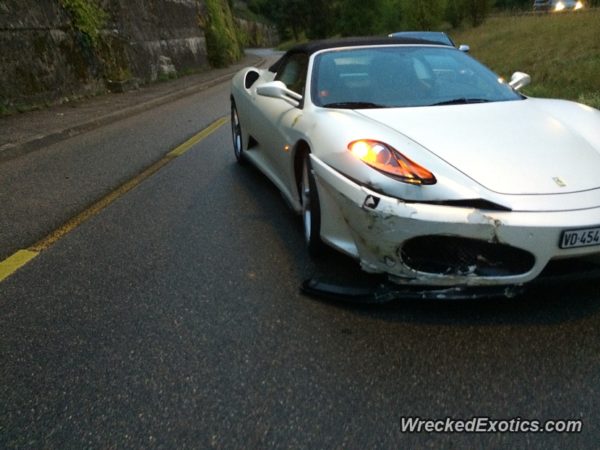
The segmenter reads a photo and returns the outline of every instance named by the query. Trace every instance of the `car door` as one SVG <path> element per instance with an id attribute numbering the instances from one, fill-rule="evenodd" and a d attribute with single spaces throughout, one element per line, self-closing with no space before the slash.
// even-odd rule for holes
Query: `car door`
<path id="1" fill-rule="evenodd" d="M 297 138 L 294 127 L 302 115 L 302 101 L 298 107 L 293 106 L 281 99 L 261 96 L 257 96 L 258 109 L 264 116 L 264 121 L 270 125 L 270 131 L 263 136 L 265 152 L 274 173 L 288 189 L 293 181 L 293 164 L 291 157 L 290 145 L 294 144 Z M 308 54 L 299 52 L 288 55 L 279 66 L 274 80 L 283 82 L 288 88 L 304 96 L 308 64 Z"/>

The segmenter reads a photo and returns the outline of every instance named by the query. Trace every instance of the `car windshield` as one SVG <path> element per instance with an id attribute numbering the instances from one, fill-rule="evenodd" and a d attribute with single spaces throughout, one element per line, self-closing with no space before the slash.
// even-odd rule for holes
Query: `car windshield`
<path id="1" fill-rule="evenodd" d="M 383 108 L 425 106 L 506 101 L 523 99 L 523 97 L 499 79 L 497 75 L 466 54 L 453 48 L 418 46 L 389 46 L 326 51 L 316 55 L 312 73 L 311 96 L 313 103 L 320 107 L 357 109 L 366 108 Z"/>

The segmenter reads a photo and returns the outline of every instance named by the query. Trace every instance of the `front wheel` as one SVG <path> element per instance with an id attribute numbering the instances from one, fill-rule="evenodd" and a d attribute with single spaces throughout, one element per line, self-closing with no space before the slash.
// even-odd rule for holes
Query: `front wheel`
<path id="1" fill-rule="evenodd" d="M 234 101 L 232 99 L 231 104 L 231 125 L 234 153 L 237 161 L 241 164 L 245 164 L 245 159 L 243 147 L 242 132 L 240 121 L 236 106 Z"/>
<path id="2" fill-rule="evenodd" d="M 303 158 L 302 163 L 302 176 L 300 182 L 300 190 L 302 206 L 302 214 L 305 239 L 309 252 L 313 256 L 319 256 L 323 251 L 324 245 L 320 237 L 321 217 L 320 204 L 316 184 L 312 170 L 310 159 L 310 154 L 306 153 Z"/>

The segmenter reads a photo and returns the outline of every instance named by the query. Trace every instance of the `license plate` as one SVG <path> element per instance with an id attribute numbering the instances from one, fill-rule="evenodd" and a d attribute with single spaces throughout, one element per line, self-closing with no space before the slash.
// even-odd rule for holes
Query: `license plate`
<path id="1" fill-rule="evenodd" d="M 563 249 L 589 246 L 600 245 L 600 227 L 594 227 L 585 229 L 567 230 L 563 231 L 560 240 L 559 247 Z"/>

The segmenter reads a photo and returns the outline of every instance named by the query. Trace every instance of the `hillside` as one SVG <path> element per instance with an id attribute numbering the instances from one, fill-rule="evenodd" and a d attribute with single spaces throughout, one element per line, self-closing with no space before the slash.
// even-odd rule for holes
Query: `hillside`
<path id="1" fill-rule="evenodd" d="M 523 91 L 529 95 L 543 97 L 555 97 L 576 100 L 600 109 L 600 8 L 588 12 L 544 15 L 532 15 L 490 18 L 482 26 L 466 30 L 451 32 L 455 42 L 469 44 L 473 55 L 502 76 L 509 78 L 512 73 L 517 70 L 529 73 L 532 77 L 532 83 Z"/>

